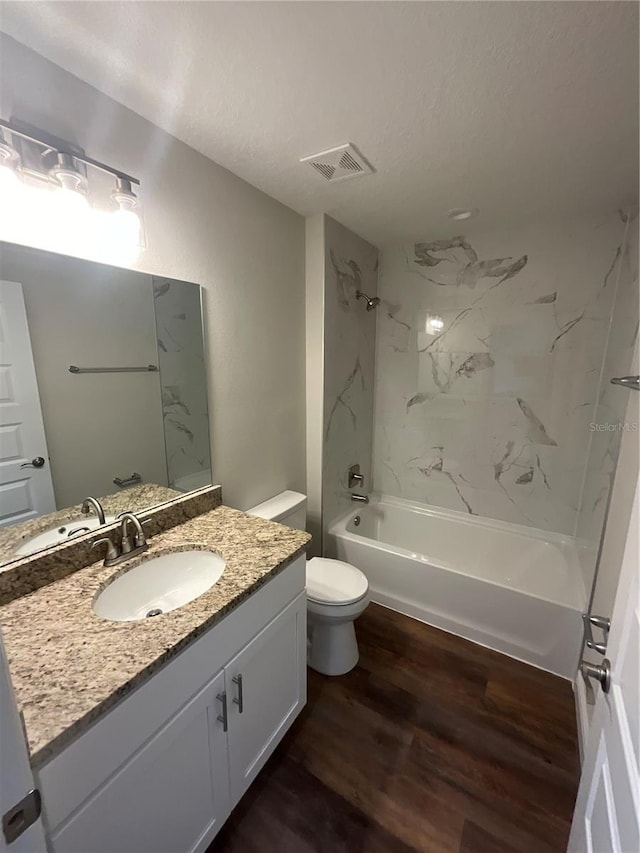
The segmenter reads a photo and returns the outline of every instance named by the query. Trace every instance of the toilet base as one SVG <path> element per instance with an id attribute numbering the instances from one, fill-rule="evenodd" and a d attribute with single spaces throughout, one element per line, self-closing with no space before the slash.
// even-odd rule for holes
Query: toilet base
<path id="1" fill-rule="evenodd" d="M 359 658 L 359 653 L 353 621 L 343 622 L 335 624 L 325 621 L 317 621 L 310 617 L 311 639 L 308 657 L 308 665 L 313 669 L 325 675 L 334 676 L 345 674 L 355 667 Z"/>

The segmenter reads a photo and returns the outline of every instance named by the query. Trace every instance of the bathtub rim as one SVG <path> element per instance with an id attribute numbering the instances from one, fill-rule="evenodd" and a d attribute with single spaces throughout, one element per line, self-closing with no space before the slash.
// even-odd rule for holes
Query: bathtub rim
<path id="1" fill-rule="evenodd" d="M 500 589 L 507 589 L 543 601 L 572 609 L 582 613 L 586 606 L 586 594 L 577 547 L 573 537 L 551 531 L 546 531 L 524 525 L 471 515 L 463 512 L 436 507 L 382 494 L 370 494 L 370 504 L 354 507 L 334 520 L 327 530 L 329 536 L 340 536 L 356 544 L 362 544 L 379 549 L 387 553 L 400 555 L 425 564 L 485 583 Z M 365 512 L 379 504 L 387 504 L 431 517 L 457 521 L 496 531 L 508 532 L 552 544 L 560 548 L 571 572 L 578 585 L 577 591 L 579 600 L 571 604 L 554 598 L 487 578 L 472 575 L 452 565 L 398 546 L 367 537 L 347 530 L 347 525 L 354 516 Z"/>

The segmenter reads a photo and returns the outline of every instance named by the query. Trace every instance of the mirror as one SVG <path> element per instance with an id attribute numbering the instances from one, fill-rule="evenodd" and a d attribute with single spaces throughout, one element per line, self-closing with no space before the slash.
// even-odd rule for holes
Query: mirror
<path id="1" fill-rule="evenodd" d="M 100 499 L 108 518 L 124 510 L 136 511 L 212 483 L 201 287 L 197 285 L 0 242 L 0 563 L 5 563 L 99 524 L 95 507 L 80 507 L 87 495 Z"/>

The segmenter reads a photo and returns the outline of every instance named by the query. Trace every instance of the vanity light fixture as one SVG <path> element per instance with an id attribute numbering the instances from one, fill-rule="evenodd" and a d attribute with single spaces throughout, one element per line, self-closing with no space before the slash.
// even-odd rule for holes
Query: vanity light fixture
<path id="1" fill-rule="evenodd" d="M 51 181 L 54 186 L 54 193 L 52 197 L 54 208 L 54 215 L 75 217 L 85 215 L 89 209 L 89 205 L 87 197 L 87 181 L 76 167 L 73 156 L 67 153 L 57 152 L 57 161 L 55 166 L 50 170 L 49 175 Z"/>
<path id="2" fill-rule="evenodd" d="M 137 179 L 86 155 L 83 149 L 13 118 L 9 121 L 0 120 L 0 239 L 36 245 L 56 251 L 69 251 L 96 257 L 100 260 L 126 262 L 133 260 L 142 243 L 142 228 L 139 200 L 132 187 L 140 183 Z M 5 186 L 13 192 L 4 192 Z"/>
<path id="3" fill-rule="evenodd" d="M 463 208 L 454 208 L 447 211 L 448 218 L 454 221 L 466 221 L 476 217 L 479 213 L 479 208 L 473 208 L 467 209 Z"/>
<path id="4" fill-rule="evenodd" d="M 136 210 L 138 203 L 137 196 L 133 193 L 131 181 L 123 177 L 116 177 L 116 188 L 111 194 L 111 198 L 117 205 L 117 209 L 111 214 L 117 230 L 125 236 L 129 237 L 137 242 L 139 239 L 141 224 L 139 215 Z"/>

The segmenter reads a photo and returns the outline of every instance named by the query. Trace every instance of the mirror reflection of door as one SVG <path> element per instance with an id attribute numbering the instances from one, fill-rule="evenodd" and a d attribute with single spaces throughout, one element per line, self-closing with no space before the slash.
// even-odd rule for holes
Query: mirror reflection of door
<path id="1" fill-rule="evenodd" d="M 23 522 L 56 509 L 40 400 L 22 288 L 18 282 L 0 281 L 0 526 Z"/>

